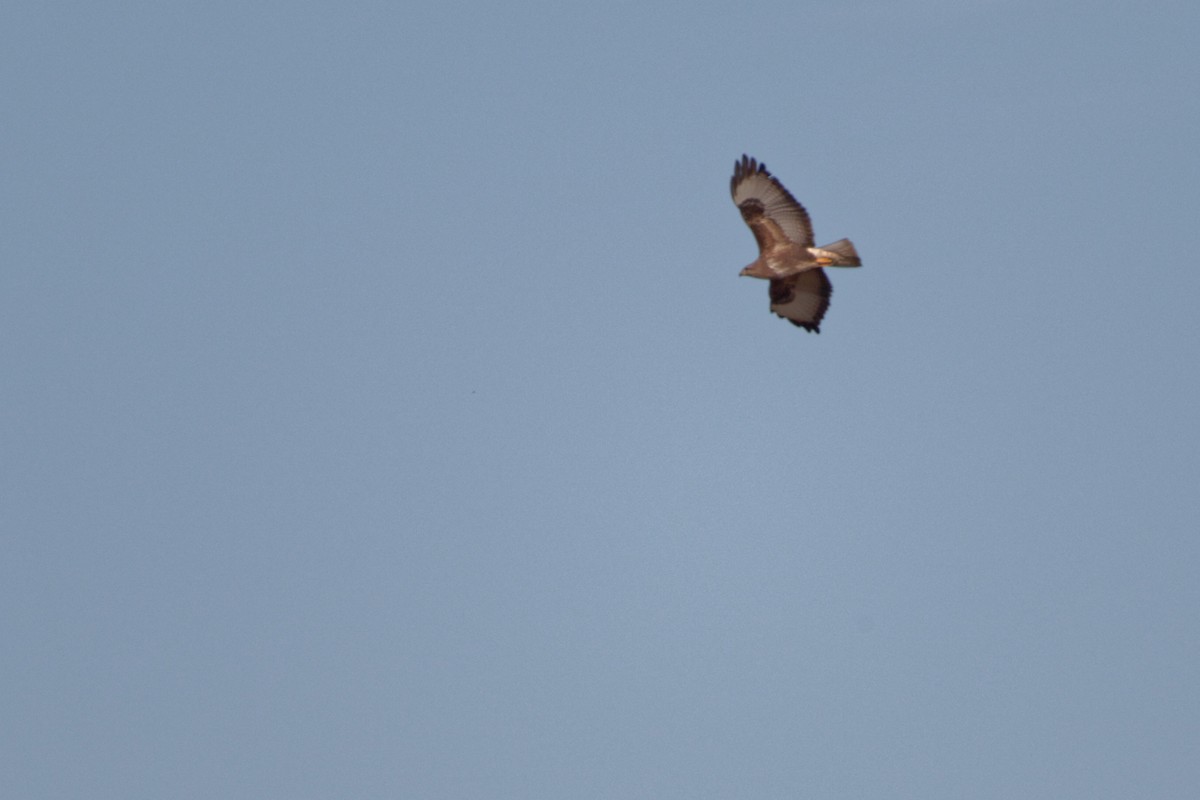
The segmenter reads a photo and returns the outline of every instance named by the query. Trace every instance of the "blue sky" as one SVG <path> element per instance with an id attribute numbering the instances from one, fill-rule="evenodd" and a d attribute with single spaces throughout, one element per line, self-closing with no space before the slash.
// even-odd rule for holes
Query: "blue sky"
<path id="1" fill-rule="evenodd" d="M 0 13 L 4 166 L 0 234 L 0 365 L 3 369 L 0 573 L 0 790 L 9 797 L 172 798 L 1178 798 L 1200 785 L 1200 446 L 1198 348 L 1200 141 L 1200 8 L 1185 2 L 936 1 L 562 4 L 8 3 Z M 866 266 L 832 273 L 834 300 L 818 337 L 769 315 L 766 283 L 736 276 L 757 251 L 728 194 L 729 173 L 742 152 L 764 160 L 811 212 L 818 241 L 853 237 Z"/>

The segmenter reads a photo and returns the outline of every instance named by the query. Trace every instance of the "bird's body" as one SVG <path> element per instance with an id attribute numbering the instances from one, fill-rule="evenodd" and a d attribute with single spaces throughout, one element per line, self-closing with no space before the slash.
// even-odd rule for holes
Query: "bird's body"
<path id="1" fill-rule="evenodd" d="M 760 251 L 759 258 L 744 268 L 740 275 L 770 280 L 771 311 L 810 332 L 819 333 L 820 323 L 829 305 L 832 287 L 822 268 L 828 266 L 858 267 L 862 265 L 853 244 L 847 238 L 819 248 L 815 246 L 810 219 L 805 209 L 765 167 L 744 154 L 740 162 L 736 162 L 731 184 L 731 195 L 742 216 L 754 235 Z"/>

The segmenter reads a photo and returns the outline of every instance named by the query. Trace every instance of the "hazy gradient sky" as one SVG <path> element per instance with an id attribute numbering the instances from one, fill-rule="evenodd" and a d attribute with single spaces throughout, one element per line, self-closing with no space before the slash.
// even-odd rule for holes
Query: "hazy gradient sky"
<path id="1" fill-rule="evenodd" d="M 56 3 L 13 1 L 0 8 L 3 186 L 0 196 L 0 447 L 0 795 L 9 798 L 514 798 L 1181 799 L 1200 787 L 1200 342 L 1195 305 L 1200 294 L 1200 6 L 1191 0 L 839 0 L 835 2 Z M 732 164 L 743 152 L 764 160 L 811 212 L 819 242 L 852 236 L 866 266 L 832 273 L 834 302 L 817 337 L 769 315 L 766 283 L 736 276 L 757 250 L 727 193 Z"/>

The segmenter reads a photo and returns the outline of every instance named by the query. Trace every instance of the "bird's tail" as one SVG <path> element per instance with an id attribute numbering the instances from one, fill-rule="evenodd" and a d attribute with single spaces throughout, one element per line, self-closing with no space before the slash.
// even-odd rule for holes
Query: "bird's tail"
<path id="1" fill-rule="evenodd" d="M 833 243 L 825 245 L 819 248 L 813 248 L 814 253 L 818 256 L 818 260 L 824 266 L 855 267 L 861 266 L 861 260 L 852 242 L 848 239 L 842 239 Z"/>

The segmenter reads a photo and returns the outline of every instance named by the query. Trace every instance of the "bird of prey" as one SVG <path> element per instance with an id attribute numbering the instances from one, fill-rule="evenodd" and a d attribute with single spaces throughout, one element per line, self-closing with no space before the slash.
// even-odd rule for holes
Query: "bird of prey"
<path id="1" fill-rule="evenodd" d="M 851 241 L 842 239 L 822 247 L 815 247 L 811 221 L 805 209 L 767 169 L 753 158 L 744 155 L 735 165 L 730 187 L 733 201 L 753 233 L 760 251 L 759 258 L 741 270 L 740 275 L 769 280 L 770 310 L 809 332 L 820 333 L 819 326 L 829 306 L 832 286 L 823 269 L 827 266 L 858 267 L 862 263 Z"/>

